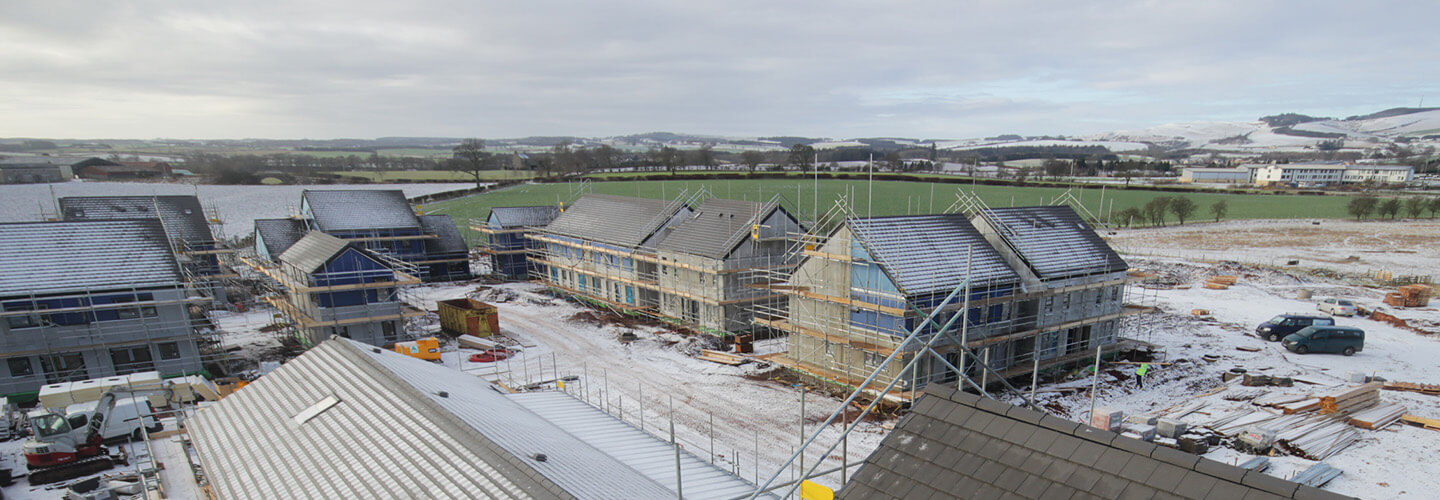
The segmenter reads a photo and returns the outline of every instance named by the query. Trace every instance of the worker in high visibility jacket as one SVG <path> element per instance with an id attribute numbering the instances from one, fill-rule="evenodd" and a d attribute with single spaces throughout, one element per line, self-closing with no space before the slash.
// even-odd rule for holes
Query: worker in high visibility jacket
<path id="1" fill-rule="evenodd" d="M 1137 388 L 1143 388 L 1143 379 L 1148 372 L 1149 367 L 1148 363 L 1142 363 L 1135 369 L 1135 376 L 1136 384 Z"/>

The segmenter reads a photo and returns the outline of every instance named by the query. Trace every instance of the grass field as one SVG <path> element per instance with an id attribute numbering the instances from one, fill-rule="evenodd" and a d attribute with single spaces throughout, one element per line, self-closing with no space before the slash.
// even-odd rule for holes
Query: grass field
<path id="1" fill-rule="evenodd" d="M 465 182 L 475 180 L 470 174 L 465 172 L 440 170 L 419 170 L 415 171 L 388 171 L 384 172 L 362 171 L 337 171 L 325 173 L 342 176 L 362 178 L 375 182 L 435 181 L 444 181 Z M 506 180 L 527 179 L 533 177 L 533 173 L 526 171 L 495 170 L 482 172 L 481 180 Z"/>
<path id="2" fill-rule="evenodd" d="M 767 200 L 778 194 L 782 197 L 782 204 L 799 218 L 809 219 L 816 205 L 822 214 L 832 207 L 836 198 L 847 191 L 853 192 L 853 206 L 856 214 L 880 216 L 943 212 L 956 200 L 957 190 L 972 191 L 992 207 L 1046 204 L 1062 194 L 1065 189 L 1003 186 L 976 186 L 900 181 L 874 181 L 873 205 L 869 201 L 866 182 L 855 180 L 820 180 L 818 204 L 814 181 L 781 179 L 755 180 L 631 181 L 591 182 L 589 190 L 594 193 L 670 199 L 687 190 L 708 189 L 714 197 L 730 199 Z M 1191 220 L 1213 220 L 1208 208 L 1216 201 L 1226 200 L 1229 208 L 1226 219 L 1285 218 L 1345 218 L 1349 196 L 1251 195 L 1197 192 L 1192 194 L 1178 194 L 1192 199 L 1199 206 Z M 494 206 L 553 205 L 575 199 L 578 184 L 524 184 L 489 193 L 434 203 L 425 207 L 427 212 L 451 215 L 468 239 L 477 236 L 467 228 L 469 219 L 485 219 Z M 1117 213 L 1125 208 L 1141 206 L 1157 196 L 1174 196 L 1178 193 L 1135 190 L 1106 189 L 1104 193 L 1104 213 Z M 1101 214 L 1101 189 L 1097 187 L 1072 191 L 1089 210 Z"/>

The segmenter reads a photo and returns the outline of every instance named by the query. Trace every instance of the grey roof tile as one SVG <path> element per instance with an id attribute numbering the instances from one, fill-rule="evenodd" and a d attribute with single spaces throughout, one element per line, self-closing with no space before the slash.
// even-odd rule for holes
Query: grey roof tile
<path id="1" fill-rule="evenodd" d="M 159 219 L 70 222 L 0 223 L 0 297 L 48 294 L 135 287 L 140 288 L 173 286 L 184 281 Z"/>
<path id="2" fill-rule="evenodd" d="M 448 215 L 425 215 L 417 217 L 424 233 L 437 235 L 437 238 L 429 238 L 424 241 L 427 255 L 462 253 L 467 253 L 469 248 L 457 228 L 452 218 Z"/>
<path id="3" fill-rule="evenodd" d="M 1163 491 L 1173 491 L 1190 471 L 1190 470 L 1171 464 L 1162 462 L 1155 468 L 1150 477 L 1145 480 L 1146 483 Z"/>
<path id="4" fill-rule="evenodd" d="M 1157 445 L 1125 436 L 1118 436 L 1111 442 L 1111 446 L 1122 449 L 1141 456 L 1149 457 L 1156 449 Z"/>
<path id="5" fill-rule="evenodd" d="M 544 206 L 498 207 L 491 207 L 491 218 L 498 221 L 500 228 L 506 228 L 538 227 L 548 225 L 561 212 L 557 206 Z"/>
<path id="6" fill-rule="evenodd" d="M 308 232 L 303 220 L 286 218 L 284 219 L 258 219 L 254 221 L 256 235 L 265 242 L 268 258 L 273 261 L 278 261 L 280 255 Z"/>
<path id="7" fill-rule="evenodd" d="M 778 210 L 794 221 L 792 217 L 779 206 L 760 202 L 729 200 L 712 198 L 703 201 L 693 212 L 680 222 L 666 229 L 663 237 L 656 246 L 657 249 L 718 259 L 724 258 L 751 233 L 750 221 L 755 217 L 762 221 Z"/>
<path id="8" fill-rule="evenodd" d="M 865 249 L 880 265 L 904 294 L 919 295 L 951 290 L 963 283 L 967 275 L 972 279 L 972 286 L 977 287 L 1018 283 L 1019 277 L 1003 258 L 961 213 L 936 215 L 904 216 L 846 220 L 846 224 Z M 971 261 L 971 269 L 967 269 L 967 254 Z"/>
<path id="9" fill-rule="evenodd" d="M 1325 490 L 1304 485 L 1300 485 L 1293 497 L 1297 500 L 1341 500 L 1349 497 Z"/>
<path id="10" fill-rule="evenodd" d="M 1140 456 L 1134 456 L 1129 460 L 1124 468 L 1118 474 L 1123 478 L 1137 482 L 1144 482 L 1162 463 L 1151 458 Z"/>
<path id="11" fill-rule="evenodd" d="M 1077 440 L 1079 443 L 1075 450 L 1067 457 L 1070 461 L 1087 466 L 1093 466 L 1099 462 L 1104 454 L 1109 448 L 1103 445 L 1094 442 L 1072 438 Z"/>
<path id="12" fill-rule="evenodd" d="M 168 195 L 164 196 L 106 196 L 62 197 L 58 199 L 61 215 L 66 220 L 80 221 L 91 220 L 160 219 L 167 233 L 173 240 L 197 245 L 214 243 L 214 239 L 202 207 L 197 197 L 185 195 Z"/>
<path id="13" fill-rule="evenodd" d="M 1046 415 L 1045 413 L 1018 406 L 1010 406 L 1010 409 L 1005 412 L 1006 415 L 1017 420 L 1029 423 L 1038 423 Z"/>
<path id="14" fill-rule="evenodd" d="M 628 248 L 638 247 L 653 235 L 679 212 L 688 212 L 688 208 L 673 205 L 670 201 L 597 194 L 588 194 L 583 196 L 545 227 L 545 231 L 559 235 L 616 245 Z"/>
<path id="15" fill-rule="evenodd" d="M 1111 444 L 1119 435 L 1113 432 L 1082 425 L 1075 430 L 1074 435 L 1084 439 L 1107 445 Z"/>
<path id="16" fill-rule="evenodd" d="M 1094 444 L 1069 435 L 1059 434 L 1045 452 L 1049 455 L 1064 459 L 1068 459 L 1084 444 Z M 1075 462 L 1084 464 L 1090 462 L 1071 459 Z"/>
<path id="17" fill-rule="evenodd" d="M 1193 469 L 1196 465 L 1201 460 L 1200 456 L 1184 452 L 1173 448 L 1165 447 L 1158 447 L 1149 455 L 1153 458 L 1179 467 L 1185 469 Z"/>
<path id="18" fill-rule="evenodd" d="M 417 229 L 421 226 L 412 208 L 402 190 L 304 190 L 301 199 L 308 206 L 318 228 L 323 231 L 360 231 L 380 229 Z"/>
<path id="19" fill-rule="evenodd" d="M 1041 426 L 1067 434 L 1072 434 L 1083 424 L 1051 415 L 1046 415 L 1039 423 Z"/>
<path id="20" fill-rule="evenodd" d="M 1250 472 L 1249 470 L 1240 468 L 1235 466 L 1212 460 L 1201 460 L 1195 464 L 1194 470 L 1212 476 L 1232 482 L 1241 482 L 1246 473 Z"/>
<path id="21" fill-rule="evenodd" d="M 1115 497 L 1119 500 L 1144 500 L 1153 499 L 1160 491 L 1143 484 L 1131 482 L 1126 487 L 1120 494 Z"/>
<path id="22" fill-rule="evenodd" d="M 280 256 L 280 261 L 294 266 L 307 273 L 314 272 L 323 266 L 332 258 L 351 245 L 347 241 L 318 231 L 311 231 L 286 250 Z"/>
<path id="23" fill-rule="evenodd" d="M 994 223 L 1002 236 L 1038 277 L 1048 279 L 1105 272 L 1124 271 L 1128 266 L 1069 205 L 1001 208 L 991 208 L 976 216 Z"/>
<path id="24" fill-rule="evenodd" d="M 1241 482 L 1242 484 L 1266 491 L 1282 496 L 1287 497 L 1292 496 L 1300 484 L 1294 482 L 1288 481 L 1257 471 L 1250 471 L 1246 473 Z"/>

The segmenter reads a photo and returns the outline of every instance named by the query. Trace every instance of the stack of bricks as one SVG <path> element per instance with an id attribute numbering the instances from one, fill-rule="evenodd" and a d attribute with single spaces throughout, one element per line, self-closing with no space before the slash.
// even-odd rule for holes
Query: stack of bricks
<path id="1" fill-rule="evenodd" d="M 1398 292 L 1387 293 L 1383 303 L 1396 307 L 1427 307 L 1433 289 L 1429 285 L 1417 284 L 1398 287 Z"/>

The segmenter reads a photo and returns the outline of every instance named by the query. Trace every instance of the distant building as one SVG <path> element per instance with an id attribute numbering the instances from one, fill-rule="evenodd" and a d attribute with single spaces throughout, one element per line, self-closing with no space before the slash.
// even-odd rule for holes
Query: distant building
<path id="1" fill-rule="evenodd" d="M 197 410 L 185 423 L 203 474 L 216 497 L 227 499 L 349 498 L 638 498 L 729 499 L 747 497 L 757 489 L 753 484 L 677 445 L 647 433 L 564 391 L 510 393 L 466 373 L 344 339 L 330 339 L 211 406 Z"/>
<path id="2" fill-rule="evenodd" d="M 1182 169 L 1179 182 L 1186 183 L 1242 184 L 1251 184 L 1251 170 L 1247 168 L 1217 168 L 1195 167 L 1187 167 Z"/>
<path id="3" fill-rule="evenodd" d="M 44 183 L 59 182 L 64 182 L 73 179 L 75 169 L 92 164 L 114 164 L 106 160 L 95 158 L 54 156 L 19 156 L 0 158 L 0 184 Z"/>
<path id="4" fill-rule="evenodd" d="M 96 163 L 75 166 L 76 174 L 83 178 L 95 180 L 125 180 L 163 178 L 171 175 L 171 169 L 168 163 L 162 162 L 116 162 L 106 161 L 102 164 Z"/>
<path id="5" fill-rule="evenodd" d="M 190 307 L 210 301 L 188 285 L 159 218 L 132 220 L 105 220 L 0 224 L 0 350 L 8 376 L 0 378 L 0 393 L 25 398 L 45 384 L 156 370 L 165 376 L 195 373 L 202 369 L 202 350 L 207 343 L 205 319 Z"/>
<path id="6" fill-rule="evenodd" d="M 538 245 L 526 237 L 526 234 L 551 223 L 561 212 L 558 206 L 523 206 L 521 207 L 493 207 L 483 225 L 472 225 L 471 229 L 487 235 L 487 243 L 480 247 L 480 252 L 490 257 L 492 274 L 496 274 L 510 280 L 526 280 L 539 271 L 539 267 L 530 263 L 529 255 Z"/>
<path id="7" fill-rule="evenodd" d="M 390 267 L 406 267 L 405 271 L 428 281 L 466 279 L 470 278 L 468 247 L 448 215 L 417 216 L 401 190 L 306 190 L 302 194 L 299 216 L 287 219 L 256 219 L 256 247 L 259 258 L 273 260 L 308 231 L 317 231 L 357 243 L 361 247 L 375 252 L 380 258 L 398 261 L 387 263 Z"/>
<path id="8" fill-rule="evenodd" d="M 1403 165 L 1351 165 L 1346 167 L 1342 177 L 1344 183 L 1357 183 L 1372 182 L 1386 184 L 1401 184 L 1413 181 L 1414 177 L 1414 167 Z"/>

